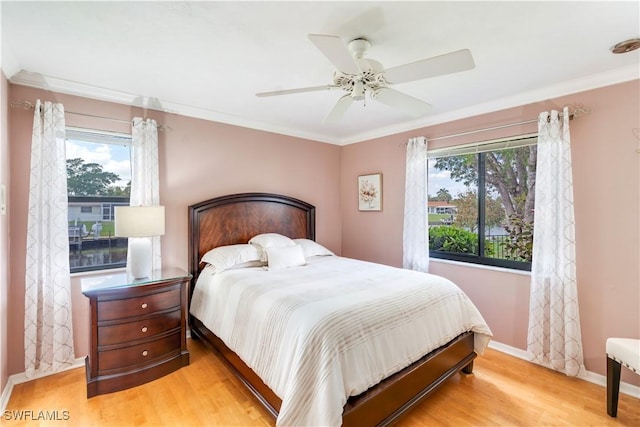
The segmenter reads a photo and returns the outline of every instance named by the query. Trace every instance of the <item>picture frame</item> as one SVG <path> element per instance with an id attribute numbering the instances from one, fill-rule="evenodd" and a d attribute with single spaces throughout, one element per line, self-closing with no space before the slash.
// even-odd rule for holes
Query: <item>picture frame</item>
<path id="1" fill-rule="evenodd" d="M 382 211 L 382 173 L 375 173 L 373 174 L 362 175 L 358 176 L 358 207 L 359 211 Z"/>

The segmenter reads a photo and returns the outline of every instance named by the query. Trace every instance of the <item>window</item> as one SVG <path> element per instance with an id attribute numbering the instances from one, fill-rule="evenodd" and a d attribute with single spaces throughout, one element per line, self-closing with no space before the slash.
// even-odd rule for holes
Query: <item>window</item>
<path id="1" fill-rule="evenodd" d="M 131 180 L 130 135 L 75 128 L 66 128 L 66 139 L 68 204 L 68 220 L 71 272 L 76 272 L 121 267 L 126 266 L 127 246 L 127 239 L 114 237 L 114 207 L 120 205 L 129 205 L 129 197 Z"/>
<path id="2" fill-rule="evenodd" d="M 429 153 L 429 194 L 428 199 L 429 231 L 429 248 L 431 257 L 525 270 L 530 270 L 533 245 L 533 226 L 537 140 L 536 135 L 527 135 L 516 139 L 501 140 L 436 150 Z"/>

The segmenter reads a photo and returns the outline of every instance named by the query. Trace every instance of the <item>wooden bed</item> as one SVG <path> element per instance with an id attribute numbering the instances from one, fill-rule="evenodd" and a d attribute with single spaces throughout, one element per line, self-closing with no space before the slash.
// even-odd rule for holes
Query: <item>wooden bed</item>
<path id="1" fill-rule="evenodd" d="M 200 260 L 205 253 L 215 247 L 246 242 L 257 234 L 270 232 L 283 234 L 291 238 L 306 238 L 315 240 L 315 207 L 305 202 L 286 196 L 263 193 L 243 193 L 214 198 L 189 207 L 189 267 L 192 278 L 191 294 L 201 269 Z M 391 424 L 448 378 L 460 371 L 470 374 L 473 368 L 474 353 L 474 334 L 468 331 L 399 372 L 389 377 L 362 394 L 350 398 L 343 409 L 343 426 L 367 426 Z M 276 417 L 282 402 L 246 364 L 196 318 L 190 315 L 191 337 L 202 340 L 219 353 L 234 373 L 272 415 Z"/>

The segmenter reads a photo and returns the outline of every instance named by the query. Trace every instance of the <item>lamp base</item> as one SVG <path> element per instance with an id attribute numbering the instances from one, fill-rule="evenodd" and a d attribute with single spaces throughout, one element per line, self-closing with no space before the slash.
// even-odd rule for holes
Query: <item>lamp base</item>
<path id="1" fill-rule="evenodd" d="M 151 276 L 152 267 L 151 244 L 151 239 L 147 237 L 130 237 L 128 240 L 128 258 L 127 271 L 132 275 L 134 279 L 141 279 Z"/>

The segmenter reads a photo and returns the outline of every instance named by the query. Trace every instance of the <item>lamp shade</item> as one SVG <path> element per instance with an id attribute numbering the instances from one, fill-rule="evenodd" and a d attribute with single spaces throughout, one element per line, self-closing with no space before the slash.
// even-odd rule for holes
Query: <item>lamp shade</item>
<path id="1" fill-rule="evenodd" d="M 164 206 L 115 206 L 115 236 L 120 237 L 142 237 L 159 236 L 165 234 L 165 211 Z"/>

